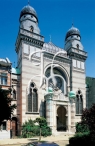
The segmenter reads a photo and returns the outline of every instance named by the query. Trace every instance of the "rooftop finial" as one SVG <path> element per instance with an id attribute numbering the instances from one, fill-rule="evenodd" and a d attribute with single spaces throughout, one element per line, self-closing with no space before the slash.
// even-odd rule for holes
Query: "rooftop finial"
<path id="1" fill-rule="evenodd" d="M 28 5 L 30 5 L 30 0 L 28 0 Z"/>
<path id="2" fill-rule="evenodd" d="M 51 41 L 51 34 L 50 36 L 50 43 Z"/>
<path id="3" fill-rule="evenodd" d="M 14 62 L 14 69 L 15 67 L 15 60 Z"/>
<path id="4" fill-rule="evenodd" d="M 74 25 L 74 23 L 72 19 L 72 28 Z"/>

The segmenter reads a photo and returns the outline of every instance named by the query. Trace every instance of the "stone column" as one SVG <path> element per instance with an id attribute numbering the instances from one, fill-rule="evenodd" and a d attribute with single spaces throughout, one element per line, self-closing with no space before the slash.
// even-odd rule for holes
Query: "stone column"
<path id="1" fill-rule="evenodd" d="M 53 99 L 52 101 L 53 94 L 51 93 L 49 93 L 45 95 L 46 105 L 46 119 L 49 127 L 50 126 L 52 129 L 53 127 Z"/>
<path id="2" fill-rule="evenodd" d="M 75 99 L 70 99 L 71 105 L 71 132 L 75 132 Z"/>
<path id="3" fill-rule="evenodd" d="M 68 104 L 68 132 L 70 132 L 71 126 L 71 107 L 69 102 Z"/>
<path id="4" fill-rule="evenodd" d="M 74 91 L 70 91 L 69 93 L 69 97 L 71 108 L 71 121 L 70 132 L 76 133 L 75 132 L 75 103 L 76 93 Z M 70 122 L 70 121 L 69 120 L 69 122 Z"/>
<path id="5" fill-rule="evenodd" d="M 56 121 L 56 104 L 54 100 L 53 103 L 53 127 L 52 134 L 53 132 L 55 136 L 56 130 L 56 126 L 57 128 Z"/>

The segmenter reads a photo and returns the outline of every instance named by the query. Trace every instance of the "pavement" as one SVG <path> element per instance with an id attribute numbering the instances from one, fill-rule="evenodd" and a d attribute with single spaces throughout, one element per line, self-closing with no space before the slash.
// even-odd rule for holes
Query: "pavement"
<path id="1" fill-rule="evenodd" d="M 39 138 L 37 137 L 33 138 L 24 138 L 10 139 L 1 139 L 0 142 L 0 146 L 22 146 L 26 144 L 34 141 L 38 141 Z M 60 145 L 58 146 L 67 146 L 65 145 L 69 143 L 68 139 L 69 141 L 69 138 L 73 136 L 74 135 L 58 135 L 54 136 L 42 137 L 41 140 L 42 141 L 54 142 L 58 144 Z"/>

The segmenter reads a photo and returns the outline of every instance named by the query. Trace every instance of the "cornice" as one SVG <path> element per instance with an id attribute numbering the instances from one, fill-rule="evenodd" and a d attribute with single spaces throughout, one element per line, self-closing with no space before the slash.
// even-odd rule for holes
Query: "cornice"
<path id="1" fill-rule="evenodd" d="M 66 56 L 56 56 L 55 59 L 55 61 L 64 62 L 65 63 L 69 63 L 70 64 L 71 63 L 71 59 L 69 58 L 64 57 Z M 44 57 L 48 59 L 51 59 L 52 60 L 55 54 L 47 52 L 45 54 L 44 52 Z"/>
<path id="2" fill-rule="evenodd" d="M 31 43 L 33 45 L 37 47 L 42 48 L 44 43 L 44 39 L 43 36 L 33 33 L 31 33 L 31 32 L 26 30 L 20 29 L 20 30 L 17 37 L 16 44 L 15 43 L 16 49 L 15 47 L 16 52 L 18 52 L 19 46 L 21 41 L 26 41 L 27 43 Z"/>
<path id="3" fill-rule="evenodd" d="M 72 58 L 77 58 L 81 60 L 86 60 L 87 56 L 87 52 L 83 51 L 84 50 L 80 50 L 76 48 L 74 48 L 73 47 L 68 50 L 68 55 Z"/>

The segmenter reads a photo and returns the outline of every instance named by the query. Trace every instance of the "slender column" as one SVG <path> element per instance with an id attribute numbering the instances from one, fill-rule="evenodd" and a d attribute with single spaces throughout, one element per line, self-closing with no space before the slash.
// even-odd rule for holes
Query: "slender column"
<path id="1" fill-rule="evenodd" d="M 71 131 L 74 132 L 75 132 L 75 100 L 73 99 L 71 99 Z"/>
<path id="2" fill-rule="evenodd" d="M 56 128 L 56 105 L 54 100 L 53 103 L 53 130 L 55 134 Z"/>
<path id="3" fill-rule="evenodd" d="M 53 94 L 51 93 L 47 93 L 49 94 L 45 95 L 46 103 L 46 119 L 49 127 L 50 126 L 52 129 L 53 125 L 53 102 L 52 98 Z"/>
<path id="4" fill-rule="evenodd" d="M 71 110 L 70 103 L 68 103 L 68 132 L 70 132 L 71 126 L 71 111 L 70 113 Z"/>

